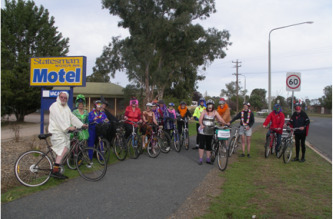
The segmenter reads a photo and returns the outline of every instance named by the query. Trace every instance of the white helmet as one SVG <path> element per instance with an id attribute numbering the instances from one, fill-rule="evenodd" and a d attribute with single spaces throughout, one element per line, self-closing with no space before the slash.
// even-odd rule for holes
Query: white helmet
<path id="1" fill-rule="evenodd" d="M 153 104 L 149 102 L 145 105 L 148 107 L 152 107 L 153 105 Z"/>

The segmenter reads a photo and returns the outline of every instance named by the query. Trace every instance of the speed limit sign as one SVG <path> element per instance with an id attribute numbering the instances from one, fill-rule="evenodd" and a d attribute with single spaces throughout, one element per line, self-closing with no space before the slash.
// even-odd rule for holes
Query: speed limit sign
<path id="1" fill-rule="evenodd" d="M 286 90 L 289 91 L 300 91 L 301 89 L 301 73 L 295 72 L 289 72 L 287 73 L 286 82 Z"/>

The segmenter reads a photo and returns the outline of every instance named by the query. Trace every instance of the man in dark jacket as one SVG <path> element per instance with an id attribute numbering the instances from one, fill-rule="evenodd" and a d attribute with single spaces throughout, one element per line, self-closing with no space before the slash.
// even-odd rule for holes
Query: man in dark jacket
<path id="1" fill-rule="evenodd" d="M 292 116 L 288 124 L 289 125 L 294 128 L 300 128 L 294 131 L 295 138 L 296 152 L 296 156 L 293 160 L 293 161 L 297 161 L 304 162 L 305 160 L 305 149 L 306 151 L 305 144 L 305 140 L 308 133 L 309 126 L 310 122 L 309 118 L 305 112 L 301 110 L 301 104 L 297 103 L 295 105 L 295 111 Z M 301 143 L 302 151 L 302 157 L 300 161 L 299 159 L 300 143 Z"/>
<path id="2" fill-rule="evenodd" d="M 243 110 L 236 115 L 228 124 L 230 124 L 232 123 L 236 120 L 241 119 L 240 124 L 240 129 L 239 134 L 241 135 L 242 143 L 242 147 L 243 153 L 239 156 L 241 157 L 245 157 L 245 137 L 246 135 L 247 145 L 247 157 L 251 158 L 250 157 L 250 148 L 252 132 L 252 127 L 255 121 L 254 119 L 254 115 L 249 108 L 250 108 L 250 103 L 244 103 L 243 106 Z"/>

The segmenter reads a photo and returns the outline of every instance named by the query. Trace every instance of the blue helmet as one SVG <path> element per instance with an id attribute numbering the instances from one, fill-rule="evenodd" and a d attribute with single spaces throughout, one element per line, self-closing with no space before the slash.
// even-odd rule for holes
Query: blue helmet
<path id="1" fill-rule="evenodd" d="M 277 113 L 281 112 L 282 110 L 281 106 L 279 104 L 275 104 L 273 108 L 273 110 Z"/>
<path id="2" fill-rule="evenodd" d="M 172 106 L 173 106 L 174 108 L 175 104 L 171 102 L 167 105 Z"/>

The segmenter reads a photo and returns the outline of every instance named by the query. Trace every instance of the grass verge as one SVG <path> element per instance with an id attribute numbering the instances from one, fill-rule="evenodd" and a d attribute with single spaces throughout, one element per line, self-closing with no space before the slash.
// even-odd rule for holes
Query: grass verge
<path id="1" fill-rule="evenodd" d="M 221 194 L 213 201 L 207 214 L 201 218 L 250 218 L 256 214 L 255 218 L 332 218 L 332 166 L 309 148 L 306 152 L 306 162 L 302 163 L 298 162 L 283 163 L 283 159 L 278 159 L 272 155 L 268 158 L 264 158 L 264 136 L 267 130 L 260 128 L 253 134 L 251 146 L 251 158 L 238 158 L 237 162 L 232 163 L 225 172 L 221 173 L 221 177 L 225 177 L 225 181 L 221 189 Z"/>

